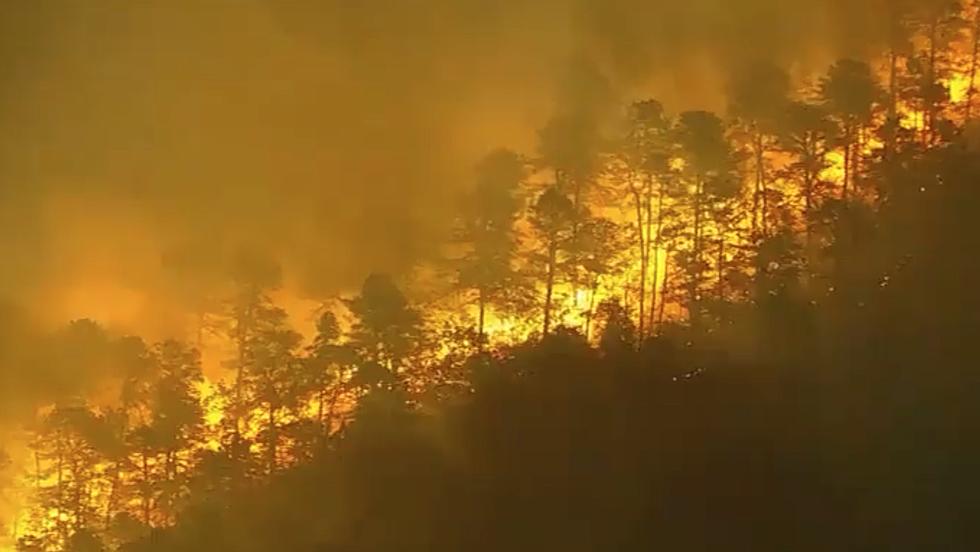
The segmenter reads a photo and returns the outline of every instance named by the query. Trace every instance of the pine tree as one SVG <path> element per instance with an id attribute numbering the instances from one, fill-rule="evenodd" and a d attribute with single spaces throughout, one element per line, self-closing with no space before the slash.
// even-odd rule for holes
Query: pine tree
<path id="1" fill-rule="evenodd" d="M 421 339 L 421 316 L 409 303 L 406 297 L 389 276 L 382 274 L 372 274 L 365 281 L 358 296 L 346 302 L 348 307 L 355 320 L 350 336 L 351 344 L 358 360 L 357 379 L 368 386 L 394 386 L 411 366 L 412 357 L 416 352 Z"/>
<path id="2" fill-rule="evenodd" d="M 341 401 L 348 393 L 349 383 L 355 360 L 354 352 L 349 344 L 343 342 L 344 336 L 336 316 L 331 310 L 324 310 L 317 321 L 317 332 L 304 360 L 304 374 L 303 383 L 310 398 L 315 404 L 316 410 L 315 422 L 317 427 L 318 440 L 327 436 L 338 427 L 343 414 Z"/>
<path id="3" fill-rule="evenodd" d="M 725 212 L 729 207 L 728 202 L 736 197 L 739 189 L 738 179 L 733 177 L 732 151 L 725 135 L 725 128 L 720 118 L 710 112 L 694 111 L 681 114 L 675 131 L 684 164 L 684 173 L 690 192 L 689 202 L 691 223 L 689 245 L 684 262 L 688 292 L 688 309 L 691 322 L 697 325 L 701 315 L 702 295 L 706 272 L 710 264 L 707 254 L 708 246 L 708 232 L 711 222 L 715 223 L 714 234 L 722 247 L 727 237 Z M 723 272 L 724 252 L 719 257 L 719 272 Z"/>
<path id="4" fill-rule="evenodd" d="M 574 204 L 557 187 L 553 186 L 546 189 L 538 198 L 532 209 L 531 221 L 543 250 L 535 253 L 534 258 L 535 264 L 544 266 L 545 297 L 543 307 L 543 320 L 542 335 L 548 335 L 552 327 L 554 311 L 555 288 L 560 276 L 567 270 L 570 245 L 575 235 L 576 218 Z"/>
<path id="5" fill-rule="evenodd" d="M 587 339 L 592 337 L 592 321 L 595 314 L 597 296 L 604 277 L 615 276 L 622 273 L 625 267 L 622 261 L 622 252 L 627 248 L 622 229 L 620 225 L 608 219 L 600 218 L 591 218 L 583 224 L 576 238 L 576 249 L 579 253 L 576 259 L 581 273 L 587 278 L 588 302 L 584 314 L 585 323 L 584 334 Z"/>
<path id="6" fill-rule="evenodd" d="M 257 438 L 264 448 L 264 465 L 267 473 L 274 473 L 288 457 L 284 457 L 282 449 L 284 422 L 297 420 L 302 403 L 300 363 L 296 353 L 301 341 L 301 336 L 289 327 L 287 314 L 282 308 L 274 307 L 258 310 L 255 320 L 255 331 L 246 344 L 248 352 L 244 370 L 247 417 L 259 429 Z"/>
<path id="7" fill-rule="evenodd" d="M 639 258 L 638 333 L 642 337 L 652 325 L 658 295 L 659 273 L 659 259 L 664 221 L 667 210 L 667 199 L 671 183 L 675 180 L 671 167 L 672 145 L 670 141 L 670 130 L 671 122 L 665 114 L 661 104 L 654 100 L 645 100 L 631 105 L 627 133 L 607 163 L 607 173 L 632 204 L 634 215 L 633 231 L 636 241 L 636 250 Z M 650 292 L 647 300 L 648 278 Z"/>
<path id="8" fill-rule="evenodd" d="M 850 59 L 843 59 L 838 61 L 831 67 L 821 83 L 821 97 L 828 112 L 840 129 L 837 133 L 843 154 L 843 178 L 841 192 L 841 198 L 847 200 L 852 187 L 861 176 L 861 164 L 864 130 L 873 122 L 874 108 L 880 97 L 880 91 L 868 64 Z"/>
<path id="9" fill-rule="evenodd" d="M 822 107 L 802 102 L 794 102 L 789 108 L 780 132 L 780 148 L 791 156 L 791 161 L 786 167 L 784 173 L 789 180 L 795 183 L 802 200 L 802 222 L 804 226 L 805 243 L 810 244 L 815 210 L 826 195 L 827 185 L 820 176 L 830 166 L 827 157 L 835 140 L 835 127 Z"/>
<path id="10" fill-rule="evenodd" d="M 516 247 L 513 227 L 520 207 L 516 194 L 524 178 L 524 167 L 518 155 L 506 150 L 499 150 L 485 157 L 478 166 L 476 186 L 467 203 L 462 223 L 462 241 L 469 247 L 458 273 L 458 283 L 462 289 L 475 291 L 477 306 L 477 332 L 480 348 L 484 347 L 486 342 L 485 328 L 487 311 L 491 306 L 503 306 L 507 296 L 507 290 L 518 282 L 512 266 Z"/>
<path id="11" fill-rule="evenodd" d="M 93 435 L 97 430 L 97 417 L 87 405 L 79 401 L 56 406 L 42 418 L 33 446 L 36 460 L 34 478 L 38 482 L 35 490 L 36 512 L 28 540 L 34 541 L 43 549 L 66 547 L 75 533 L 85 530 L 97 530 L 103 522 L 97 505 L 92 498 L 99 482 L 100 457 L 92 442 Z"/>
<path id="12" fill-rule="evenodd" d="M 769 153 L 773 150 L 788 107 L 790 86 L 789 78 L 784 70 L 770 63 L 754 63 L 738 73 L 731 87 L 730 110 L 742 131 L 747 134 L 752 156 L 754 171 L 754 189 L 752 195 L 752 230 L 763 238 L 770 234 L 770 185 L 771 177 Z"/>
<path id="13" fill-rule="evenodd" d="M 952 63 L 950 47 L 959 40 L 963 31 L 967 25 L 963 19 L 960 3 L 954 0 L 924 0 L 917 3 L 911 13 L 911 23 L 925 41 L 925 48 L 913 56 L 909 61 L 912 97 L 924 115 L 924 126 L 921 138 L 924 147 L 932 147 L 943 134 L 943 115 L 949 101 L 949 89 L 946 83 L 952 69 Z"/>

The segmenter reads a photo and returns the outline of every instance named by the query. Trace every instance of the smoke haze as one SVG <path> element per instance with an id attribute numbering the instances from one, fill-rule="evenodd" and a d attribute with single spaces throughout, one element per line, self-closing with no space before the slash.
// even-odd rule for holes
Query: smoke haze
<path id="1" fill-rule="evenodd" d="M 673 109 L 722 106 L 726 76 L 743 62 L 776 53 L 800 74 L 842 52 L 859 54 L 878 33 L 867 23 L 874 1 L 693 0 L 689 2 L 621 0 L 330 2 L 299 1 L 122 2 L 16 2 L 5 7 L 0 29 L 0 184 L 0 296 L 34 328 L 54 328 L 73 318 L 92 317 L 119 331 L 138 331 L 152 337 L 177 334 L 230 277 L 240 251 L 256 252 L 281 264 L 284 284 L 293 296 L 314 299 L 353 288 L 371 270 L 402 272 L 436 251 L 453 219 L 456 194 L 468 185 L 476 158 L 502 144 L 533 154 L 535 133 L 555 112 L 613 105 L 610 100 L 656 96 Z M 16 362 L 0 366 L 7 390 L 17 386 Z"/>

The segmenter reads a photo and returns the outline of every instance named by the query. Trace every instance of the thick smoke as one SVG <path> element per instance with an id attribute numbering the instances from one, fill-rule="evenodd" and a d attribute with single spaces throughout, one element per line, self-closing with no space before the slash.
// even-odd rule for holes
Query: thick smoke
<path id="1" fill-rule="evenodd" d="M 467 185 L 475 159 L 501 144 L 533 152 L 535 133 L 557 109 L 656 95 L 674 110 L 697 107 L 723 108 L 726 77 L 747 61 L 771 56 L 801 72 L 841 54 L 860 55 L 874 43 L 884 0 L 788 2 L 784 0 L 500 0 L 313 1 L 232 0 L 147 2 L 66 0 L 10 3 L 0 19 L 0 186 L 0 296 L 45 331 L 74 317 L 94 317 L 120 329 L 155 336 L 175 333 L 226 282 L 239 251 L 260 251 L 282 263 L 285 284 L 297 296 L 315 297 L 350 289 L 371 270 L 402 271 L 435 254 L 452 220 L 455 195 Z M 17 355 L 32 339 L 5 338 L 0 378 L 7 396 L 18 396 L 17 386 L 38 385 Z"/>
<path id="2" fill-rule="evenodd" d="M 37 405 L 81 394 L 97 394 L 119 365 L 122 344 L 91 324 L 64 325 L 73 318 L 94 317 L 115 333 L 136 332 L 154 339 L 187 332 L 192 315 L 215 304 L 245 251 L 281 264 L 284 285 L 293 297 L 317 298 L 354 288 L 370 271 L 400 272 L 437 254 L 451 224 L 456 195 L 467 187 L 475 160 L 500 145 L 534 153 L 536 132 L 556 113 L 580 110 L 614 116 L 618 103 L 654 95 L 674 111 L 692 108 L 724 109 L 726 79 L 746 63 L 771 57 L 801 77 L 840 55 L 865 56 L 885 34 L 889 0 L 212 0 L 51 0 L 4 3 L 0 22 L 0 447 Z M 7 507 L 0 488 L 0 518 Z"/>

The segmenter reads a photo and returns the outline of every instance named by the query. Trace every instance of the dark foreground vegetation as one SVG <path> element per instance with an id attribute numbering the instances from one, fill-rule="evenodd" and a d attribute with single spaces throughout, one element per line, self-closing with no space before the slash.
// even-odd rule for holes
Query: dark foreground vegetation
<path id="1" fill-rule="evenodd" d="M 209 550 L 435 551 L 560 550 L 976 550 L 980 409 L 976 345 L 980 300 L 975 279 L 980 238 L 974 223 L 980 212 L 980 158 L 956 143 L 903 170 L 883 216 L 864 232 L 854 231 L 843 254 L 854 269 L 822 303 L 801 302 L 792 285 L 778 286 L 763 278 L 758 285 L 778 290 L 732 314 L 734 322 L 711 335 L 693 335 L 685 328 L 647 341 L 637 353 L 630 342 L 634 331 L 627 319 L 608 316 L 600 348 L 590 348 L 581 337 L 569 331 L 469 362 L 472 391 L 451 395 L 432 410 L 410 407 L 395 385 L 372 390 L 358 406 L 355 421 L 322 445 L 311 461 L 261 482 L 196 494 L 173 528 L 156 530 L 126 551 Z"/>

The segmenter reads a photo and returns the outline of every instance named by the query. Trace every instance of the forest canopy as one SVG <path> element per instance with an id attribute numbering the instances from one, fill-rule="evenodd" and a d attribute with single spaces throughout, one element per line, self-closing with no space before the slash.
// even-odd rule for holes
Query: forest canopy
<path id="1" fill-rule="evenodd" d="M 980 4 L 934 0 L 832 2 L 611 0 L 523 2 L 433 1 L 392 6 L 342 2 L 89 3 L 67 1 L 3 7 L 0 65 L 8 90 L 0 98 L 0 251 L 7 269 L 0 272 L 0 551 L 61 552 L 199 550 L 387 551 L 392 550 L 974 550 L 980 545 L 972 528 L 980 385 L 974 353 L 980 298 L 974 282 L 980 210 Z"/>

